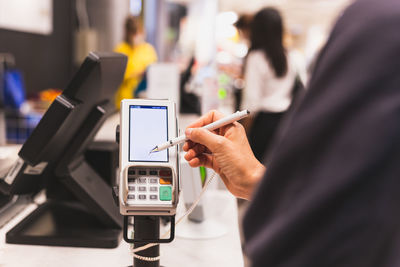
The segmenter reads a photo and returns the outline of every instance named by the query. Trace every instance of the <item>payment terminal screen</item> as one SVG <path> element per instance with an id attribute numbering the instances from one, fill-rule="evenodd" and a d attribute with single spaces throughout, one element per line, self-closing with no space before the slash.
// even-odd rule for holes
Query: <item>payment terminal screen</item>
<path id="1" fill-rule="evenodd" d="M 154 162 L 168 162 L 168 149 L 162 151 L 149 154 L 150 151 L 157 145 L 168 141 L 168 127 L 167 129 L 168 121 L 168 111 L 166 106 L 131 105 L 130 107 L 129 148 L 129 161 Z"/>

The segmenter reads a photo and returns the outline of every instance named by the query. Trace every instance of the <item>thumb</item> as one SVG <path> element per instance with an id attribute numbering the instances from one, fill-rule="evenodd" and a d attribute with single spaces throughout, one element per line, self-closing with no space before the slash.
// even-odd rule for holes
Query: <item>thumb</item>
<path id="1" fill-rule="evenodd" d="M 201 144 L 205 146 L 212 152 L 214 152 L 216 148 L 222 144 L 225 140 L 224 141 L 225 138 L 219 135 L 213 133 L 206 129 L 202 128 L 187 128 L 185 132 L 187 138 L 196 143 L 197 143 Z"/>

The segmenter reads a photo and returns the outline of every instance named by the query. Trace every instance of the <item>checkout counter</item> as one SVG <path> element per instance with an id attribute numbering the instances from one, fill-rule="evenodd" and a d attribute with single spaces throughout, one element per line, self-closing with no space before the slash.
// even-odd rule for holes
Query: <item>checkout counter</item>
<path id="1" fill-rule="evenodd" d="M 211 186 L 204 196 L 203 203 L 206 218 L 210 218 L 225 226 L 226 234 L 218 237 L 206 239 L 195 239 L 183 238 L 178 235 L 172 243 L 160 245 L 161 266 L 170 266 L 244 266 L 239 231 L 236 199 L 225 189 L 218 189 L 218 186 Z M 44 202 L 46 197 L 40 193 L 32 203 L 28 205 L 16 216 L 0 229 L 0 266 L 116 266 L 127 266 L 132 265 L 132 256 L 130 250 L 130 245 L 122 240 L 116 249 L 83 248 L 6 244 L 4 235 L 40 204 Z M 119 115 L 115 114 L 108 119 L 97 134 L 95 140 L 100 141 L 115 140 L 115 127 L 119 122 Z M 177 219 L 185 212 L 184 201 L 180 201 L 177 210 Z M 178 233 L 180 225 L 176 225 Z"/>

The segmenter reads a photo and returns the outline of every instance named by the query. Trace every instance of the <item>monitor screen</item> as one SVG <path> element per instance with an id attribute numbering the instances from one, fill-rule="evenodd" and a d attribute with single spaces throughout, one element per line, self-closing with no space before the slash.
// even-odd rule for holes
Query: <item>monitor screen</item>
<path id="1" fill-rule="evenodd" d="M 149 153 L 156 145 L 164 143 L 168 140 L 168 111 L 167 106 L 132 105 L 130 106 L 129 123 L 129 161 L 134 162 L 168 162 L 168 149 L 155 153 Z"/>
<path id="2" fill-rule="evenodd" d="M 67 163 L 75 159 L 80 159 L 88 146 L 92 141 L 97 131 L 106 119 L 115 109 L 112 100 L 116 90 L 121 83 L 126 64 L 126 56 L 115 53 L 107 53 L 91 52 L 86 58 L 63 92 L 55 99 L 21 149 L 19 155 L 23 164 L 32 166 L 21 167 L 20 171 L 15 172 L 13 178 L 7 181 L 0 179 L 0 189 L 7 194 L 26 194 L 39 191 L 43 186 L 49 186 L 50 183 L 57 183 L 55 177 L 64 177 L 68 173 Z M 44 167 L 31 169 L 34 166 L 44 166 Z"/>

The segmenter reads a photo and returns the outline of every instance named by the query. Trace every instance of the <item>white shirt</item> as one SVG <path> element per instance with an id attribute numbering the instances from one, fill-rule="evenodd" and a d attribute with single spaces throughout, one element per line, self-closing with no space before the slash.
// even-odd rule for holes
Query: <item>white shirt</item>
<path id="1" fill-rule="evenodd" d="M 288 55 L 288 70 L 285 76 L 281 77 L 276 77 L 275 72 L 271 64 L 267 60 L 263 52 L 258 50 L 249 53 L 246 64 L 245 75 L 245 79 L 246 85 L 243 94 L 242 109 L 248 109 L 253 113 L 262 111 L 269 112 L 283 112 L 287 110 L 290 105 L 292 98 L 292 90 L 296 73 Z"/>

